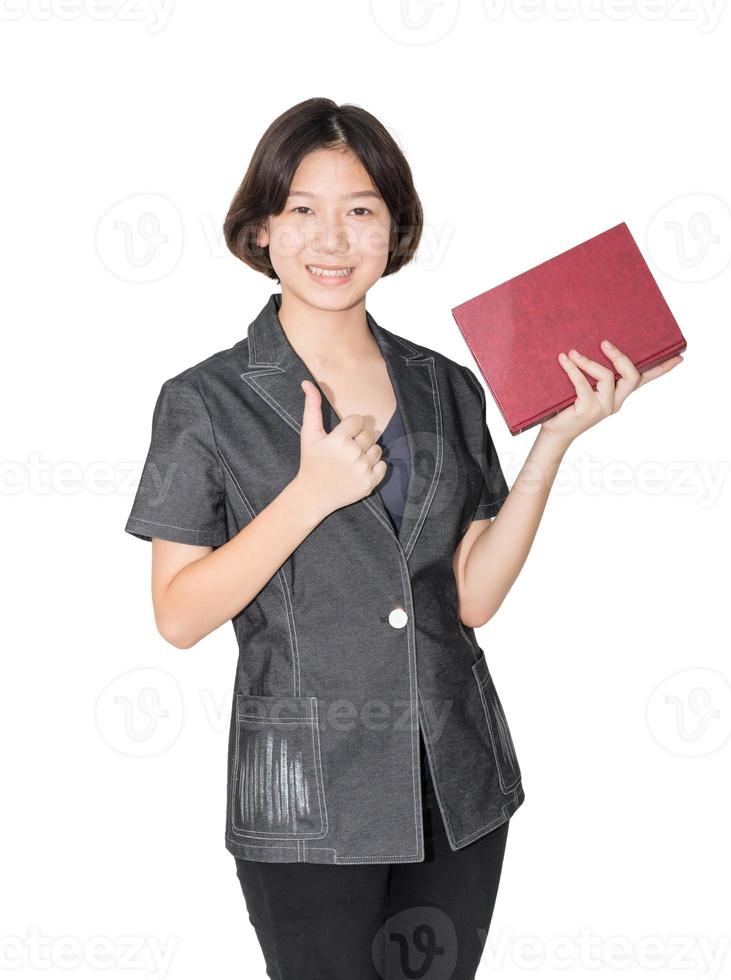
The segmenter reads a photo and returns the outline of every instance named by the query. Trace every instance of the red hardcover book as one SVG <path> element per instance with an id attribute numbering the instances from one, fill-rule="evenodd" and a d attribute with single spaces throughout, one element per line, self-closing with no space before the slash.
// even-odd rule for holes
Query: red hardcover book
<path id="1" fill-rule="evenodd" d="M 575 387 L 557 360 L 558 353 L 573 348 L 611 369 L 612 365 L 599 345 L 606 338 L 627 354 L 641 371 L 686 350 L 686 341 L 625 222 L 620 224 L 451 309 L 454 318 L 513 436 L 549 418 L 575 401 Z M 594 390 L 598 382 L 585 372 Z"/>

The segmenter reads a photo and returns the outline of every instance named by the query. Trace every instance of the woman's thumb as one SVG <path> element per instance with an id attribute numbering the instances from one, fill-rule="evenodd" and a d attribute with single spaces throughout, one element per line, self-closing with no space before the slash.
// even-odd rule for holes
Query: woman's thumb
<path id="1" fill-rule="evenodd" d="M 319 390 L 310 381 L 305 379 L 301 383 L 305 396 L 301 429 L 301 437 L 309 442 L 327 435 L 324 427 L 321 408 L 322 400 Z"/>

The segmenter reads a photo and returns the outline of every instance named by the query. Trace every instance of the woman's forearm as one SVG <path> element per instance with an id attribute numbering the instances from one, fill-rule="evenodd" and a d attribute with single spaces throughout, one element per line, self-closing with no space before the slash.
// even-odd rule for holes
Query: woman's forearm
<path id="1" fill-rule="evenodd" d="M 325 517 L 321 502 L 295 478 L 248 524 L 225 544 L 183 567 L 154 597 L 157 626 L 162 635 L 178 648 L 188 648 L 241 611 L 261 590 L 298 546 Z"/>
<path id="2" fill-rule="evenodd" d="M 472 544 L 458 581 L 460 619 L 466 626 L 475 627 L 483 625 L 495 614 L 516 580 L 524 564 L 534 540 L 552 486 L 567 445 L 545 430 L 541 429 L 515 482 L 497 515 Z"/>

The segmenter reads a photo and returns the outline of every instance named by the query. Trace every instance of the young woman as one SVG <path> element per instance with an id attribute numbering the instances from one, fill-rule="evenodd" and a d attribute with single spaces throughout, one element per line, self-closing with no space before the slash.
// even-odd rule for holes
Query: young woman
<path id="1" fill-rule="evenodd" d="M 474 630 L 495 615 L 526 560 L 560 461 L 573 438 L 618 409 L 632 391 L 676 366 L 679 356 L 641 375 L 626 355 L 605 342 L 605 354 L 619 374 L 573 350 L 558 359 L 576 388 L 576 403 L 542 424 L 515 484 L 509 492 L 488 430 L 483 389 L 471 369 L 378 324 L 364 306 L 369 287 L 410 261 L 420 240 L 423 216 L 408 164 L 383 125 L 364 109 L 317 98 L 296 105 L 273 122 L 259 143 L 225 221 L 225 237 L 233 255 L 281 284 L 249 326 L 247 338 L 164 381 L 155 407 L 150 447 L 126 530 L 152 543 L 152 590 L 157 629 L 174 646 L 187 649 L 231 619 L 239 648 L 231 717 L 225 835 L 270 977 L 289 980 L 395 977 L 474 978 L 491 919 L 511 816 L 524 800 L 521 771 L 503 709 Z M 599 381 L 595 392 L 583 372 Z"/>

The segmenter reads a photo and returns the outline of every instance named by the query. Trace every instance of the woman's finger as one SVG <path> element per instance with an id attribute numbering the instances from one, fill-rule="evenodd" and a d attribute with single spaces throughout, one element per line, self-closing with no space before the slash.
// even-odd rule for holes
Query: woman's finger
<path id="1" fill-rule="evenodd" d="M 365 452 L 364 454 L 369 463 L 372 467 L 381 460 L 382 454 L 382 449 L 379 443 L 373 443 Z"/>
<path id="2" fill-rule="evenodd" d="M 569 354 L 573 361 L 582 369 L 597 380 L 596 394 L 606 413 L 611 413 L 615 406 L 615 381 L 613 371 L 576 350 L 572 349 Z"/>
<path id="3" fill-rule="evenodd" d="M 615 410 L 619 408 L 629 394 L 640 385 L 641 374 L 629 356 L 607 340 L 603 340 L 601 345 L 604 352 L 612 363 L 615 370 L 619 373 L 620 377 L 615 386 Z"/>
<path id="4" fill-rule="evenodd" d="M 588 398 L 593 392 L 591 386 L 585 376 L 582 372 L 564 352 L 559 353 L 559 362 L 573 383 L 579 398 Z"/>
<path id="5" fill-rule="evenodd" d="M 378 445 L 376 442 L 375 430 L 365 427 L 352 439 L 356 442 L 364 453 L 373 445 Z"/>

